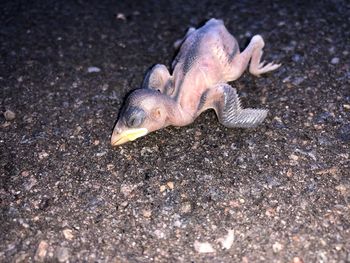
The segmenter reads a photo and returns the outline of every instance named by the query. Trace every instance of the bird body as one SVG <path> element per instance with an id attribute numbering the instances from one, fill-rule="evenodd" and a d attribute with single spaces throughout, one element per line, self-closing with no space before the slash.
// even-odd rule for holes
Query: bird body
<path id="1" fill-rule="evenodd" d="M 236 90 L 226 83 L 235 80 L 241 76 L 250 62 L 249 69 L 250 73 L 256 76 L 277 69 L 281 65 L 272 63 L 266 65 L 260 62 L 264 45 L 264 41 L 260 35 L 254 36 L 245 50 L 241 53 L 236 39 L 229 33 L 221 20 L 211 19 L 198 29 L 190 28 L 183 39 L 176 42 L 176 47 L 180 47 L 178 54 L 172 64 L 172 76 L 164 65 L 158 64 L 151 68 L 146 75 L 141 88 L 136 90 L 129 95 L 121 111 L 120 116 L 112 134 L 111 144 L 115 146 L 134 140 L 151 132 L 165 127 L 169 125 L 178 126 L 184 126 L 190 124 L 204 111 L 211 108 L 215 110 L 220 123 L 228 127 L 255 127 L 265 119 L 268 111 L 260 109 L 242 109 Z"/>

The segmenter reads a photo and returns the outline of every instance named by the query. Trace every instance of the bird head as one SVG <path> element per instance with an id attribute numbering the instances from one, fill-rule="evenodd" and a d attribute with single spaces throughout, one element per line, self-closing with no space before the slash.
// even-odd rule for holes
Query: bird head
<path id="1" fill-rule="evenodd" d="M 169 108 L 171 104 L 168 100 L 172 100 L 167 96 L 153 89 L 136 89 L 127 98 L 120 112 L 118 120 L 114 128 L 111 138 L 111 142 L 112 146 L 115 146 L 123 144 L 129 141 L 133 141 L 140 137 L 144 136 L 149 133 L 165 127 L 170 124 L 167 122 Z"/>

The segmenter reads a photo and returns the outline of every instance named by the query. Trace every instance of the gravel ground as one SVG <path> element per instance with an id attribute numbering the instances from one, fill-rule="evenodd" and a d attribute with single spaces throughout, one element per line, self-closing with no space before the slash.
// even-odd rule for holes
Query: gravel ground
<path id="1" fill-rule="evenodd" d="M 350 262 L 350 20 L 350 1 L 319 1 L 315 4 L 298 1 L 192 1 L 163 1 L 87 1 L 17 1 L 1 1 L 0 28 L 1 51 L 0 72 L 1 100 L 0 131 L 0 262 L 229 262 Z M 210 17 L 222 18 L 243 49 L 254 34 L 261 34 L 266 42 L 265 59 L 283 63 L 279 70 L 260 78 L 246 74 L 231 84 L 239 90 L 244 106 L 269 108 L 269 115 L 264 124 L 253 130 L 227 129 L 219 124 L 213 112 L 204 113 L 190 126 L 179 128 L 170 127 L 118 148 L 110 147 L 110 135 L 124 97 L 130 90 L 139 86 L 147 69 L 154 63 L 170 64 L 174 55 L 173 42 L 182 37 L 188 26 L 197 26 Z"/>

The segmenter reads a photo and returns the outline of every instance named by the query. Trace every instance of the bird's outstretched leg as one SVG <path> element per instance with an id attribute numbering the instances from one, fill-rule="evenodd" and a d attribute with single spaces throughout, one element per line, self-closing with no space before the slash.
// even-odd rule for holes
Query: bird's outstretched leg
<path id="1" fill-rule="evenodd" d="M 173 91 L 173 87 L 172 78 L 168 70 L 165 65 L 160 64 L 156 64 L 148 71 L 144 79 L 142 84 L 142 88 L 148 88 L 157 90 L 162 93 L 165 94 L 170 95 Z"/>
<path id="2" fill-rule="evenodd" d="M 227 84 L 219 84 L 214 87 L 207 90 L 203 95 L 200 101 L 198 108 L 199 113 L 209 108 L 213 108 L 217 115 L 220 123 L 227 127 L 231 128 L 235 127 L 246 128 L 251 128 L 255 127 L 264 121 L 267 115 L 268 110 L 260 109 L 242 108 L 240 102 L 236 89 Z"/>
<path id="3" fill-rule="evenodd" d="M 250 60 L 249 71 L 250 73 L 256 76 L 260 76 L 262 74 L 275 70 L 281 66 L 281 64 L 276 64 L 272 62 L 265 64 L 265 61 L 261 62 L 261 58 L 263 53 L 263 48 L 265 44 L 263 38 L 259 35 L 255 35 L 251 40 L 249 44 L 244 51 L 236 55 L 230 64 L 227 70 L 227 74 L 226 81 L 232 81 L 238 79 L 243 73 L 247 67 Z"/>

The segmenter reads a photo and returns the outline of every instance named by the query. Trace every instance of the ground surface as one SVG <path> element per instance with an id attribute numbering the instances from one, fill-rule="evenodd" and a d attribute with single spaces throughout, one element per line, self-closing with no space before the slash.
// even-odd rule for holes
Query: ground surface
<path id="1" fill-rule="evenodd" d="M 279 3 L 264 1 L 217 1 L 198 1 L 194 3 L 169 1 L 144 1 L 129 3 L 118 1 L 87 1 L 42 1 L 9 1 L 0 3 L 1 71 L 1 111 L 10 110 L 17 115 L 7 122 L 4 116 L 0 116 L 0 262 L 61 261 L 82 262 L 350 262 L 350 56 L 350 6 L 348 1 L 322 1 L 314 5 L 294 1 Z M 245 106 L 269 108 L 269 115 L 265 123 L 254 130 L 226 129 L 218 123 L 213 112 L 206 112 L 190 126 L 181 128 L 167 128 L 119 148 L 111 148 L 109 142 L 112 129 L 125 94 L 140 85 L 145 72 L 154 63 L 170 64 L 174 54 L 172 43 L 183 35 L 189 25 L 195 26 L 212 17 L 222 18 L 243 49 L 253 34 L 261 33 L 266 41 L 265 59 L 283 63 L 283 68 L 258 79 L 247 73 L 232 85 L 238 89 Z M 225 237 L 229 231 L 234 237 L 233 243 L 228 241 L 228 249 L 223 249 L 217 239 Z M 209 241 L 215 253 L 199 253 L 197 245 Z M 101 71 L 89 73 L 89 67 L 97 67 Z"/>

